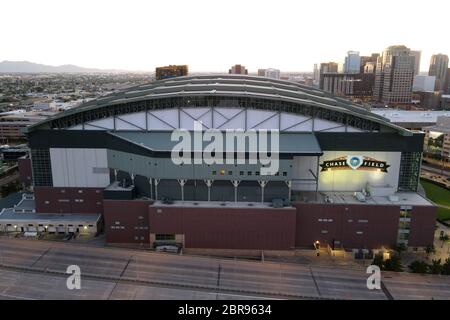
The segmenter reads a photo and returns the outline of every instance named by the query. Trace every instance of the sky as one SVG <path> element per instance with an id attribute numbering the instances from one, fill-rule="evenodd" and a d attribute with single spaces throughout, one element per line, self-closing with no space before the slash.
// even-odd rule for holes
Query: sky
<path id="1" fill-rule="evenodd" d="M 153 70 L 157 66 L 172 64 L 188 64 L 190 71 L 204 71 L 227 72 L 231 65 L 244 64 L 253 73 L 259 68 L 276 68 L 282 71 L 312 71 L 314 63 L 329 61 L 343 62 L 347 51 L 356 49 L 363 55 L 382 52 L 388 45 L 403 44 L 414 50 L 422 50 L 421 71 L 427 71 L 432 53 L 444 53 L 450 55 L 450 50 L 448 14 L 450 10 L 450 1 L 446 0 L 288 0 L 258 1 L 244 0 L 44 0 L 0 0 L 0 60 L 23 60 L 52 65 L 72 64 L 91 68 L 137 70 Z"/>

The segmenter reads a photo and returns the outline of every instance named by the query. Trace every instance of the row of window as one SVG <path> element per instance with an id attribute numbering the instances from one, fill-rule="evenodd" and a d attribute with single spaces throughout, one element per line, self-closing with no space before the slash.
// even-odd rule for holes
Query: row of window
<path id="1" fill-rule="evenodd" d="M 332 222 L 335 220 L 331 219 L 324 219 L 320 218 L 319 217 L 318 222 Z M 360 219 L 356 221 L 359 223 L 366 223 L 370 222 L 366 219 Z M 351 223 L 355 221 L 352 219 L 348 219 L 348 223 Z"/>
<path id="2" fill-rule="evenodd" d="M 58 199 L 57 201 L 60 203 L 69 203 L 70 201 L 70 199 Z M 74 199 L 72 200 L 76 203 L 84 203 L 84 199 Z M 50 203 L 50 201 L 45 199 L 44 204 L 49 205 Z M 99 206 L 103 204 L 102 203 L 101 201 L 97 201 L 96 204 L 97 205 Z"/>
<path id="3" fill-rule="evenodd" d="M 252 175 L 256 176 L 260 176 L 260 172 L 258 171 L 255 172 L 251 171 L 247 171 L 247 176 L 252 176 Z M 213 176 L 217 176 L 218 174 L 217 170 L 213 170 L 211 174 Z M 219 174 L 223 176 L 225 175 L 225 170 L 223 170 L 219 171 Z M 239 171 L 239 176 L 243 176 L 245 175 L 245 171 Z M 228 175 L 231 176 L 233 176 L 233 171 L 228 171 Z M 282 176 L 287 176 L 287 172 L 282 172 Z M 273 175 L 278 176 L 281 174 L 278 172 Z"/>
<path id="4" fill-rule="evenodd" d="M 80 189 L 76 191 L 80 194 L 84 193 L 84 190 L 82 189 Z M 95 193 L 99 194 L 103 191 L 99 189 L 97 189 L 96 188 Z M 60 189 L 60 193 L 66 193 L 66 189 Z"/>
<path id="5" fill-rule="evenodd" d="M 356 231 L 357 236 L 358 235 L 361 235 L 365 232 L 361 231 Z M 324 234 L 328 234 L 328 230 L 321 230 L 321 233 Z"/>

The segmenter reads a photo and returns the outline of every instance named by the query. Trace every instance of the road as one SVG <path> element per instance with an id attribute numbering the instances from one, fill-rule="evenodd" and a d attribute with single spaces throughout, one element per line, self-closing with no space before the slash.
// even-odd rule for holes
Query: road
<path id="1" fill-rule="evenodd" d="M 82 246 L 76 244 L 20 239 L 0 238 L 0 298 L 7 299 L 199 299 L 380 299 L 385 300 L 389 298 L 400 299 L 450 299 L 450 277 L 424 276 L 409 274 L 385 273 L 382 278 L 385 290 L 368 290 L 366 286 L 367 275 L 363 268 L 324 267 L 320 266 L 254 261 L 233 260 L 149 252 L 114 248 Z M 81 268 L 81 290 L 68 290 L 66 286 L 66 267 L 75 264 Z"/>
<path id="2" fill-rule="evenodd" d="M 450 177 L 450 171 L 446 170 L 441 170 L 443 169 L 432 166 L 424 164 L 422 164 L 421 168 L 423 171 L 427 171 L 434 174 L 435 175 L 437 174 L 442 176 L 449 177 Z"/>

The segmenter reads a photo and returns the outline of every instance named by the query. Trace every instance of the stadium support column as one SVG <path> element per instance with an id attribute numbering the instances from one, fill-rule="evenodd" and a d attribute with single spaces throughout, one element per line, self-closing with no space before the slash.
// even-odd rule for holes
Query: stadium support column
<path id="1" fill-rule="evenodd" d="M 160 183 L 160 179 L 155 178 L 154 180 L 155 190 L 155 200 L 159 199 L 158 198 L 158 184 Z"/>
<path id="2" fill-rule="evenodd" d="M 114 182 L 118 181 L 117 180 L 117 177 L 118 173 L 117 169 L 114 169 L 114 180 L 115 178 Z"/>
<path id="3" fill-rule="evenodd" d="M 153 180 L 152 178 L 148 178 L 150 189 L 150 198 L 153 199 Z"/>
<path id="4" fill-rule="evenodd" d="M 291 201 L 291 195 L 292 181 L 290 180 L 286 181 L 285 182 L 288 187 L 288 199 L 290 203 Z"/>
<path id="5" fill-rule="evenodd" d="M 263 180 L 259 180 L 258 182 L 261 188 L 261 203 L 265 202 L 264 201 L 264 190 L 268 182 L 268 181 Z"/>
<path id="6" fill-rule="evenodd" d="M 237 202 L 237 188 L 241 181 L 237 180 L 231 180 L 232 185 L 233 183 L 234 189 L 234 194 L 235 202 Z"/>
<path id="7" fill-rule="evenodd" d="M 184 201 L 184 185 L 186 184 L 187 180 L 185 179 L 178 179 L 178 183 L 180 184 L 181 190 L 181 200 Z"/>
<path id="8" fill-rule="evenodd" d="M 315 180 L 316 178 L 316 187 L 315 194 L 316 200 L 317 202 L 318 194 L 319 178 L 320 171 L 319 173 L 320 167 L 320 156 L 317 156 L 317 160 L 316 173 Z"/>
<path id="9" fill-rule="evenodd" d="M 208 179 L 206 180 L 204 180 L 204 181 L 208 188 L 208 203 L 210 200 L 210 190 L 212 185 L 214 181 L 215 180 Z"/>
<path id="10" fill-rule="evenodd" d="M 132 172 L 130 176 L 131 178 L 132 184 L 134 187 L 135 176 L 134 172 L 133 174 Z"/>

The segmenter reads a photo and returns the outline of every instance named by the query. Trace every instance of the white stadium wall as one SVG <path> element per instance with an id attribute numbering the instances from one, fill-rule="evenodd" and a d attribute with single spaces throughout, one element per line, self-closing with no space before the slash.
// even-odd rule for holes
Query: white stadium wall
<path id="1" fill-rule="evenodd" d="M 293 157 L 292 182 L 292 190 L 297 191 L 316 191 L 316 182 L 314 181 L 315 177 L 314 178 L 313 172 L 315 175 L 317 168 L 317 156 L 300 156 L 296 157 Z"/>
<path id="2" fill-rule="evenodd" d="M 110 183 L 109 178 L 109 172 L 107 160 L 107 153 L 106 149 L 63 148 L 50 148 L 50 154 L 53 182 L 53 187 L 105 187 Z"/>
<path id="3" fill-rule="evenodd" d="M 398 186 L 400 164 L 401 156 L 401 152 L 388 152 L 340 151 L 327 151 L 320 157 L 319 164 L 322 164 L 326 161 L 330 161 L 341 157 L 354 156 L 369 157 L 388 164 L 387 173 L 382 170 L 376 169 L 367 170 L 363 168 L 359 168 L 355 170 L 350 168 L 334 169 L 323 171 L 319 166 L 319 182 L 318 191 L 359 191 L 366 187 L 367 183 L 376 186 L 390 186 L 397 190 Z M 315 168 L 311 170 L 314 172 Z"/>

